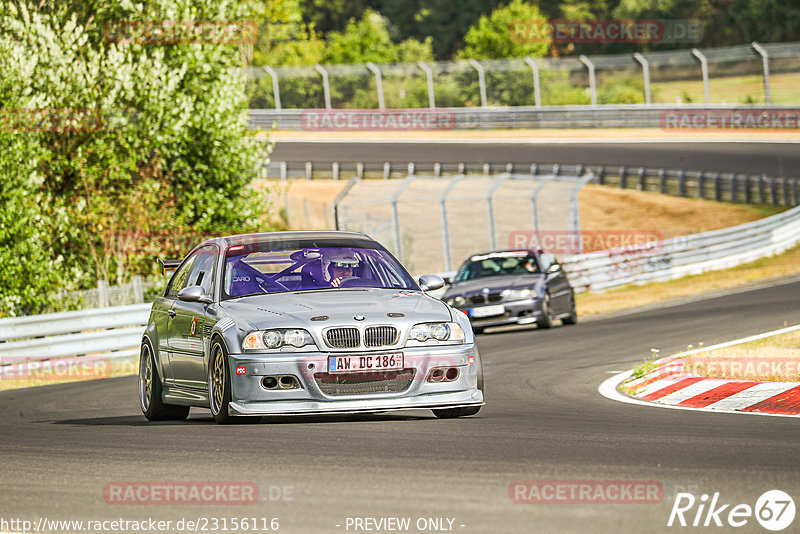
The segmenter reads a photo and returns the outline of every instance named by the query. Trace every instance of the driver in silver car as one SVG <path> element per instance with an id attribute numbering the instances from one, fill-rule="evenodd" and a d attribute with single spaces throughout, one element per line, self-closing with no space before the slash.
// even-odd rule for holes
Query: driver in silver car
<path id="1" fill-rule="evenodd" d="M 343 280 L 354 276 L 354 270 L 359 266 L 359 261 L 356 255 L 350 251 L 332 249 L 334 250 L 325 251 L 323 258 L 323 267 L 322 271 L 326 281 L 330 283 L 331 287 L 340 287 Z"/>

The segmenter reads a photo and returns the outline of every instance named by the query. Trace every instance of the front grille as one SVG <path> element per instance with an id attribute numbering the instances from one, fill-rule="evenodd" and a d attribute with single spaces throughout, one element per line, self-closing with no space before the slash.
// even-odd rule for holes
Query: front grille
<path id="1" fill-rule="evenodd" d="M 314 377 L 317 384 L 324 394 L 332 396 L 400 392 L 406 390 L 411 384 L 414 378 L 416 370 L 412 368 L 395 371 L 356 373 L 316 373 Z"/>
<path id="2" fill-rule="evenodd" d="M 358 348 L 360 345 L 360 337 L 358 329 L 354 327 L 343 327 L 339 328 L 332 328 L 327 331 L 326 336 L 326 340 L 328 345 L 333 348 Z"/>
<path id="3" fill-rule="evenodd" d="M 486 301 L 484 296 L 482 295 L 476 295 L 469 297 L 469 301 L 473 304 L 482 304 Z"/>
<path id="4" fill-rule="evenodd" d="M 397 341 L 398 335 L 398 329 L 392 326 L 372 326 L 366 328 L 364 336 L 364 345 L 371 348 L 394 345 Z"/>
<path id="5" fill-rule="evenodd" d="M 491 302 L 498 302 L 502 301 L 503 297 L 500 293 L 493 293 L 488 296 L 488 301 Z"/>

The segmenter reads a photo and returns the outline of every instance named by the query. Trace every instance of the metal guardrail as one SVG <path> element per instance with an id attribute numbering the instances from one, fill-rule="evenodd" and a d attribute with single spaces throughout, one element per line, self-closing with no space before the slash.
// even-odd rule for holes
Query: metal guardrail
<path id="1" fill-rule="evenodd" d="M 614 105 L 591 106 L 499 107 L 475 107 L 451 108 L 436 111 L 440 115 L 446 111 L 449 116 L 447 121 L 443 121 L 444 126 L 428 129 L 435 130 L 512 129 L 610 128 L 660 128 L 670 131 L 693 131 L 691 126 L 682 127 L 674 126 L 671 117 L 683 113 L 696 115 L 705 112 L 710 116 L 724 112 L 729 114 L 758 112 L 765 109 L 765 105 L 704 105 L 696 104 L 676 106 L 672 105 Z M 320 127 L 309 123 L 306 110 L 294 109 L 275 110 L 265 109 L 249 109 L 249 127 L 253 129 L 270 129 L 274 126 L 281 130 L 327 131 L 426 129 L 409 127 L 405 128 L 378 127 L 372 128 L 347 127 L 348 116 L 360 117 L 359 124 L 370 119 L 363 119 L 369 112 L 343 109 L 331 111 L 344 117 L 339 121 L 343 126 Z M 797 113 L 797 106 L 768 106 L 771 112 Z M 406 110 L 410 115 L 431 113 L 428 109 Z M 736 128 L 723 128 L 718 120 L 715 127 L 709 125 L 708 129 L 732 130 Z M 787 129 L 796 130 L 799 126 L 795 123 Z M 414 124 L 410 118 L 407 123 Z"/>
<path id="2" fill-rule="evenodd" d="M 737 265 L 783 252 L 800 242 L 800 206 L 782 213 L 738 226 L 650 243 L 639 247 L 582 254 L 565 257 L 562 262 L 574 287 L 579 291 L 592 290 L 601 290 L 626 284 L 668 280 L 691 274 L 698 274 L 706 271 L 733 267 Z"/>
<path id="3" fill-rule="evenodd" d="M 505 173 L 524 173 L 536 176 L 548 175 L 579 176 L 592 172 L 596 177 L 595 183 L 623 188 L 661 193 L 682 197 L 750 204 L 765 204 L 790 207 L 800 205 L 800 179 L 703 170 L 652 168 L 637 166 L 613 166 L 549 163 L 399 162 L 327 162 L 271 161 L 266 167 L 267 176 L 284 181 L 295 178 L 340 180 L 353 178 L 364 179 L 389 179 L 404 178 L 411 172 L 421 175 L 448 178 L 458 175 L 472 175 L 495 176 Z"/>
<path id="4" fill-rule="evenodd" d="M 138 355 L 142 334 L 148 318 L 151 304 L 101 308 L 14 318 L 0 318 L 0 379 L 15 376 L 24 376 L 36 369 L 41 369 L 39 362 L 57 363 L 59 367 L 65 368 L 83 361 L 135 359 Z"/>

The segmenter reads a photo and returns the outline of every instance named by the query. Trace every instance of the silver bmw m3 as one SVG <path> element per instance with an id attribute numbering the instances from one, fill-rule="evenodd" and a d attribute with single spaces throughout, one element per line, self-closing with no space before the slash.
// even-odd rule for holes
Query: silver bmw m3
<path id="1" fill-rule="evenodd" d="M 438 418 L 475 415 L 484 403 L 482 365 L 468 317 L 424 292 L 440 288 L 444 282 L 436 275 L 424 275 L 417 282 L 386 249 L 363 233 L 328 232 L 278 232 L 217 238 L 198 245 L 180 262 L 163 295 L 155 300 L 142 341 L 139 371 L 139 396 L 143 414 L 150 420 L 185 419 L 191 406 L 210 409 L 214 420 L 220 424 L 249 416 L 379 412 L 406 409 L 431 409 Z"/>

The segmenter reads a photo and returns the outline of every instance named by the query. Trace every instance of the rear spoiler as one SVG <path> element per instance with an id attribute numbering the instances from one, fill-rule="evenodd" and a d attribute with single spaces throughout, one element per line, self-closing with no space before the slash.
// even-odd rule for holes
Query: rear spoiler
<path id="1" fill-rule="evenodd" d="M 162 260 L 161 258 L 157 258 L 157 261 L 161 267 L 162 275 L 166 275 L 165 274 L 167 270 L 174 270 L 179 267 L 183 260 L 181 259 L 170 259 Z"/>

